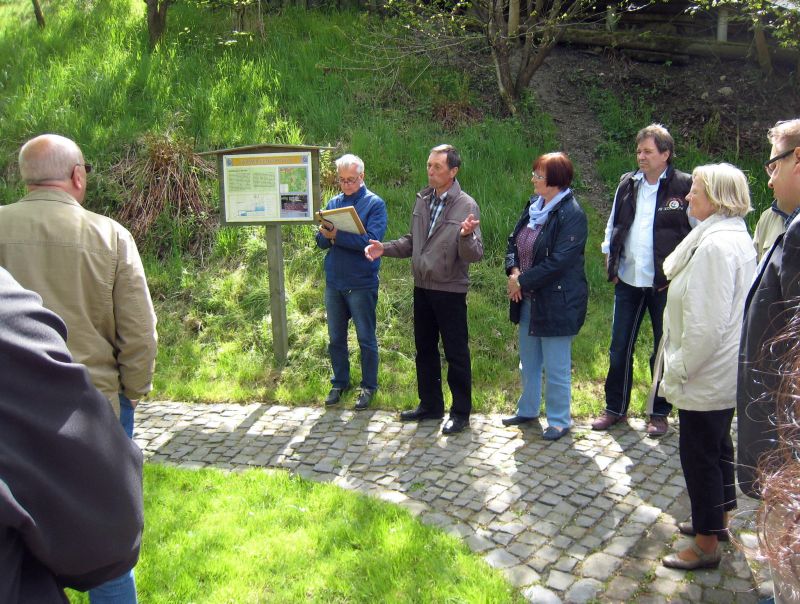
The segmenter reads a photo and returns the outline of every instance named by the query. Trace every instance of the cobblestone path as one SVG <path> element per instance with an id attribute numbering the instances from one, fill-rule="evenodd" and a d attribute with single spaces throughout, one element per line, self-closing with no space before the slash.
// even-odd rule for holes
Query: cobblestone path
<path id="1" fill-rule="evenodd" d="M 189 467 L 245 468 L 258 467 L 283 468 L 313 480 L 326 481 L 401 505 L 423 521 L 459 537 L 492 566 L 502 570 L 530 602 L 656 602 L 755 603 L 770 586 L 740 550 L 727 544 L 720 569 L 686 573 L 662 567 L 660 558 L 688 540 L 678 535 L 675 522 L 689 518 L 688 503 L 678 455 L 678 438 L 674 427 L 660 441 L 645 437 L 642 421 L 631 420 L 631 428 L 615 427 L 608 433 L 596 433 L 578 424 L 569 435 L 551 444 L 541 439 L 538 424 L 520 429 L 502 427 L 498 416 L 473 415 L 470 431 L 445 438 L 439 434 L 440 422 L 400 423 L 395 413 L 250 404 L 246 406 L 143 402 L 137 409 L 136 439 L 150 461 Z M 743 543 L 753 544 L 751 514 L 743 513 L 733 521 Z M 753 505 L 742 495 L 739 510 Z"/>

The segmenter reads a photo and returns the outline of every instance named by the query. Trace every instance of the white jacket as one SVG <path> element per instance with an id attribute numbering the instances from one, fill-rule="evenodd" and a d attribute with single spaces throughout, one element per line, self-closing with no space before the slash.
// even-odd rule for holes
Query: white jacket
<path id="1" fill-rule="evenodd" d="M 664 319 L 664 372 L 659 393 L 677 408 L 695 411 L 712 411 L 736 407 L 737 359 L 745 299 L 752 281 L 756 266 L 756 254 L 743 218 L 715 214 L 698 225 L 664 261 L 664 270 L 670 282 Z"/>

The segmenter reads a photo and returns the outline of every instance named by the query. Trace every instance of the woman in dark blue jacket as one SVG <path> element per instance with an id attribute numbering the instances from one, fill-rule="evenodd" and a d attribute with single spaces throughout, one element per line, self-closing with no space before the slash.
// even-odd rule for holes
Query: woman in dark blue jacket
<path id="1" fill-rule="evenodd" d="M 518 401 L 516 415 L 502 420 L 505 426 L 520 425 L 538 418 L 541 403 L 542 369 L 546 380 L 546 409 L 548 425 L 543 434 L 545 440 L 558 440 L 570 430 L 571 368 L 571 344 L 584 322 L 588 299 L 588 287 L 584 270 L 584 252 L 588 233 L 586 216 L 569 188 L 573 177 L 573 166 L 566 154 L 558 152 L 541 155 L 533 164 L 532 183 L 535 191 L 509 239 L 505 265 L 508 277 L 507 292 L 511 301 L 510 320 L 519 326 L 519 340 L 522 393 Z"/>

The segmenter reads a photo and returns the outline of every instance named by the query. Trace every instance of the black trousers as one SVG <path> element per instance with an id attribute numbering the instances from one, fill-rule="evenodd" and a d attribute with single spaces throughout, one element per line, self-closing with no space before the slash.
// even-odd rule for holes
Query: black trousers
<path id="1" fill-rule="evenodd" d="M 436 413 L 444 413 L 444 402 L 442 388 L 440 355 L 438 346 L 440 334 L 447 363 L 447 380 L 453 400 L 450 416 L 469 417 L 471 410 L 471 362 L 468 339 L 466 293 L 455 293 L 414 287 L 414 333 L 416 349 L 416 369 L 420 406 Z"/>
<path id="2" fill-rule="evenodd" d="M 736 488 L 734 466 L 734 451 L 730 431 L 734 409 L 711 411 L 690 411 L 679 409 L 680 435 L 679 439 L 680 459 L 691 503 L 692 523 L 697 534 L 713 535 L 727 527 L 723 523 L 723 512 L 736 509 Z"/>
<path id="3" fill-rule="evenodd" d="M 633 374 L 633 357 L 636 343 L 645 311 L 649 313 L 653 334 L 653 352 L 650 358 L 651 376 L 653 371 L 656 354 L 663 331 L 663 317 L 667 296 L 667 290 L 658 291 L 651 287 L 635 287 L 620 281 L 615 285 L 615 299 L 611 341 L 609 351 L 609 368 L 605 384 L 606 412 L 615 415 L 626 415 L 631 397 Z M 672 407 L 664 397 L 656 396 L 654 404 L 653 416 L 668 416 Z"/>

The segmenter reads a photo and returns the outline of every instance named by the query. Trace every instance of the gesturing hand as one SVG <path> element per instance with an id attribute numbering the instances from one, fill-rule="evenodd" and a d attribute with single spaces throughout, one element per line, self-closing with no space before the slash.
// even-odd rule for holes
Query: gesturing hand
<path id="1" fill-rule="evenodd" d="M 476 219 L 473 214 L 469 214 L 466 218 L 461 224 L 460 232 L 461 236 L 466 236 L 472 234 L 477 227 L 480 223 L 480 221 Z"/>
<path id="2" fill-rule="evenodd" d="M 373 261 L 381 257 L 384 252 L 384 248 L 383 244 L 379 241 L 370 239 L 368 244 L 364 249 L 365 257 L 371 261 Z"/>

